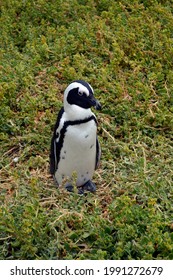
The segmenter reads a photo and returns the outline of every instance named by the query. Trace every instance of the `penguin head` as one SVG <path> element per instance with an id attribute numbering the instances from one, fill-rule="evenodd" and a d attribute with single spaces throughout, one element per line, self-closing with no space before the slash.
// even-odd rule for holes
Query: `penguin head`
<path id="1" fill-rule="evenodd" d="M 90 107 L 95 107 L 95 109 L 100 110 L 101 110 L 101 105 L 98 100 L 94 97 L 94 93 L 93 89 L 90 84 L 82 80 L 75 80 L 67 87 L 64 93 L 64 108 L 68 110 L 71 108 L 77 108 L 75 109 L 79 111 L 79 108 L 83 110 L 86 110 L 92 108 Z"/>

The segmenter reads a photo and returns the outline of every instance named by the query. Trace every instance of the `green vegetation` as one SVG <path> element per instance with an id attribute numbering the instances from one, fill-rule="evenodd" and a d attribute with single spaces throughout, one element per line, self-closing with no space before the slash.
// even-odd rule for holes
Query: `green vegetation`
<path id="1" fill-rule="evenodd" d="M 22 1 L 16 0 L 1 0 L 0 73 L 0 138 L 1 142 L 0 161 L 0 259 L 173 259 L 173 219 L 172 144 L 171 139 L 173 124 L 172 104 L 171 95 L 173 91 L 173 1 L 152 0 L 146 1 L 134 0 L 130 1 L 126 0 L 115 1 L 111 0 L 76 0 L 58 1 L 35 0 Z M 99 138 L 102 148 L 102 158 L 100 167 L 95 173 L 94 180 L 97 185 L 97 193 L 80 196 L 76 193 L 69 194 L 63 188 L 57 189 L 49 173 L 49 153 L 50 141 L 57 113 L 62 105 L 63 91 L 70 81 L 81 78 L 89 82 L 95 90 L 95 94 L 103 106 L 102 112 L 97 114 L 99 125 Z"/>

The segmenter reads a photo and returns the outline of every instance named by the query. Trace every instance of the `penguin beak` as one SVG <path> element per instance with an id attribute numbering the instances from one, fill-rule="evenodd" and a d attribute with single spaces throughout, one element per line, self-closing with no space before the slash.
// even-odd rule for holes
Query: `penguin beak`
<path id="1" fill-rule="evenodd" d="M 101 105 L 99 101 L 93 96 L 91 97 L 90 98 L 90 102 L 91 106 L 92 106 L 97 110 L 101 110 Z"/>
<path id="2" fill-rule="evenodd" d="M 101 108 L 102 108 L 100 103 L 96 98 L 95 102 L 96 100 L 96 105 L 93 107 L 97 110 L 101 110 Z"/>

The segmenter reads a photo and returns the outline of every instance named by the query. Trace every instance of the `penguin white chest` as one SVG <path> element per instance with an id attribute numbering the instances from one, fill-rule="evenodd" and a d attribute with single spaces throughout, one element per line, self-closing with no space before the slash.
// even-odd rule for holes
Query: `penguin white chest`
<path id="1" fill-rule="evenodd" d="M 58 164 L 58 168 L 55 174 L 55 177 L 60 185 L 64 177 L 71 178 L 74 172 L 77 174 L 77 179 L 76 183 L 78 187 L 84 184 L 92 178 L 95 169 L 96 155 L 96 133 L 97 129 L 95 121 L 91 119 L 91 121 L 84 123 L 73 125 L 69 125 L 66 130 L 63 141 L 63 145 L 60 154 L 60 160 Z"/>

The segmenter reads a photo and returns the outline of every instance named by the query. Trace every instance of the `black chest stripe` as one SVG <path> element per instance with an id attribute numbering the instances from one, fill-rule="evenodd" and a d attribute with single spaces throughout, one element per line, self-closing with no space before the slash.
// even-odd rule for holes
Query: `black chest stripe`
<path id="1" fill-rule="evenodd" d="M 97 121 L 95 117 L 96 116 L 92 116 L 83 120 L 69 121 L 64 122 L 64 125 L 60 132 L 60 136 L 59 140 L 56 144 L 56 169 L 58 169 L 58 164 L 60 160 L 60 156 L 61 150 L 63 146 L 65 134 L 67 130 L 68 126 L 78 125 L 89 122 L 89 121 L 94 120 L 97 126 Z M 56 139 L 53 140 L 56 141 Z"/>

